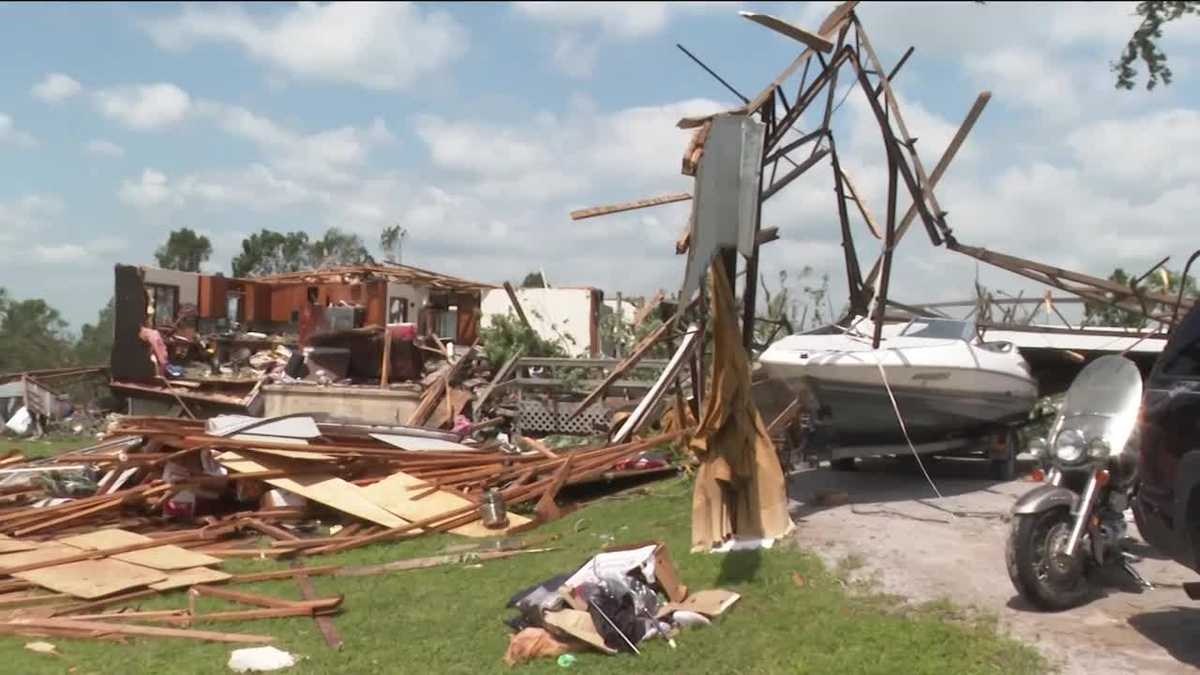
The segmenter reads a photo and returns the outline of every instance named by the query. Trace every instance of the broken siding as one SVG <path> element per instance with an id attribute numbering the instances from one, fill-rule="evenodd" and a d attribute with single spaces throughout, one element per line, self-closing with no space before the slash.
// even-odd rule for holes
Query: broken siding
<path id="1" fill-rule="evenodd" d="M 597 319 L 598 305 L 592 298 L 598 292 L 590 288 L 520 288 L 515 291 L 531 326 L 540 337 L 561 344 L 570 356 L 581 356 L 599 352 Z M 490 326 L 493 317 L 503 315 L 514 310 L 505 289 L 492 289 L 484 295 L 482 305 L 482 323 Z"/>

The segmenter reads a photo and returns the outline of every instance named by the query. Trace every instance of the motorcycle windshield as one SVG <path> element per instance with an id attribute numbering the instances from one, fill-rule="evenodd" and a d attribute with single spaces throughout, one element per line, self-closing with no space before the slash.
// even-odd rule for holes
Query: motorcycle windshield
<path id="1" fill-rule="evenodd" d="M 1075 428 L 1084 433 L 1086 438 L 1104 437 L 1114 449 L 1122 447 L 1133 430 L 1141 400 L 1143 385 L 1140 372 L 1133 362 L 1121 356 L 1111 355 L 1099 358 L 1084 368 L 1074 380 L 1065 397 L 1061 411 L 1063 421 L 1061 429 Z"/>

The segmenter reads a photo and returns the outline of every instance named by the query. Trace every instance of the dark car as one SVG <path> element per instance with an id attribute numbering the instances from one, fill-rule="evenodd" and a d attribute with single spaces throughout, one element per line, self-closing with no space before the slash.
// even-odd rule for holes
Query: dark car
<path id="1" fill-rule="evenodd" d="M 1174 330 L 1148 379 L 1143 398 L 1138 435 L 1133 442 L 1139 446 L 1139 485 L 1134 504 L 1134 515 L 1143 538 L 1155 548 L 1187 567 L 1200 571 L 1200 303 L 1196 303 Z"/>

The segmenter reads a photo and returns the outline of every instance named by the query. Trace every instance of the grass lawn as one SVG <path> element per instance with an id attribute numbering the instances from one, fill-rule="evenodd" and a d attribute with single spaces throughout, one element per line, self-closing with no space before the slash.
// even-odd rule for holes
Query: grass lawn
<path id="1" fill-rule="evenodd" d="M 306 658 L 292 673 L 471 673 L 508 671 L 502 660 L 508 639 L 506 600 L 517 590 L 579 565 L 606 543 L 661 539 L 668 544 L 682 581 L 694 590 L 720 587 L 741 592 L 743 599 L 710 627 L 682 632 L 673 651 L 660 640 L 643 644 L 641 657 L 580 652 L 574 670 L 590 673 L 663 672 L 722 673 L 1027 673 L 1046 668 L 1033 649 L 996 634 L 992 621 L 966 618 L 951 605 L 943 602 L 921 608 L 904 607 L 897 599 L 850 588 L 812 555 L 794 547 L 777 545 L 774 550 L 716 555 L 689 555 L 690 481 L 671 478 L 638 491 L 598 501 L 525 536 L 533 538 L 556 534 L 559 550 L 487 562 L 353 578 L 319 577 L 312 579 L 320 595 L 345 594 L 344 612 L 334 620 L 346 644 L 340 653 L 328 649 L 310 619 L 283 619 L 202 625 L 198 628 L 274 635 L 278 647 Z M 53 638 L 63 657 L 35 654 L 22 648 L 29 638 L 0 637 L 0 673 L 224 673 L 232 645 L 168 639 L 137 639 L 126 645 Z M 313 558 L 309 564 L 368 564 L 439 553 L 465 540 L 448 534 L 399 543 L 377 545 L 337 555 Z M 296 584 L 290 580 L 241 585 L 239 589 L 298 599 Z M 142 603 L 143 610 L 185 607 L 183 591 Z M 277 562 L 234 560 L 224 566 L 232 572 L 278 569 Z M 530 673 L 556 673 L 562 670 L 549 658 L 514 669 Z M 229 605 L 202 598 L 199 610 L 208 612 Z"/>
<path id="2" fill-rule="evenodd" d="M 69 434 L 48 434 L 40 439 L 17 438 L 6 436 L 0 438 L 0 455 L 12 450 L 19 450 L 27 459 L 36 459 L 91 446 L 98 442 L 94 436 L 90 434 L 73 435 Z"/>

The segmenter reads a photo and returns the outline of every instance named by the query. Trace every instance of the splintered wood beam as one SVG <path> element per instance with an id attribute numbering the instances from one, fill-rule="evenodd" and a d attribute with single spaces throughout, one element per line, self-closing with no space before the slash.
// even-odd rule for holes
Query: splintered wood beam
<path id="1" fill-rule="evenodd" d="M 755 238 L 755 243 L 759 245 L 771 242 L 780 239 L 779 228 L 775 226 L 760 229 Z M 687 229 L 676 242 L 675 247 L 675 251 L 678 256 L 686 253 L 690 247 L 690 229 Z"/>
<path id="2" fill-rule="evenodd" d="M 765 201 L 827 156 L 830 152 L 828 148 L 823 148 L 815 154 L 806 159 L 770 186 L 763 190 L 761 200 Z"/>
<path id="3" fill-rule="evenodd" d="M 978 96 L 938 162 L 929 178 L 929 188 L 935 187 L 943 176 L 985 108 L 991 97 L 991 92 L 983 91 Z M 900 241 L 908 230 L 918 213 L 917 205 L 914 201 L 909 207 L 897 228 L 896 241 Z M 879 274 L 882 261 L 881 257 L 876 262 L 867 277 L 865 283 L 868 287 L 873 285 Z"/>
<path id="4" fill-rule="evenodd" d="M 672 193 L 663 195 L 616 204 L 600 206 L 577 210 L 570 213 L 571 220 L 577 220 L 645 208 L 683 201 L 691 199 L 692 195 L 688 193 Z"/>
<path id="5" fill-rule="evenodd" d="M 746 11 L 740 11 L 739 15 L 751 21 L 797 41 L 803 44 L 807 47 L 821 52 L 828 53 L 835 47 L 831 41 L 819 35 L 810 32 L 781 19 L 770 15 Z"/>
<path id="6" fill-rule="evenodd" d="M 878 225 L 861 196 L 855 184 L 844 169 L 839 167 L 842 183 L 846 190 L 846 195 L 856 206 L 860 214 L 863 218 L 874 237 L 881 240 L 883 237 Z"/>
<path id="7" fill-rule="evenodd" d="M 807 47 L 802 53 L 748 103 L 726 112 L 743 114 L 757 110 L 763 106 L 776 90 L 801 67 L 805 65 L 818 51 Z M 831 35 L 850 19 L 852 11 L 857 4 L 857 0 L 849 0 L 836 7 L 825 19 L 818 30 L 818 35 L 826 38 Z M 697 127 L 712 119 L 714 114 L 682 118 L 677 124 L 678 128 L 684 129 Z M 792 108 L 796 110 L 798 104 Z"/>
<path id="8" fill-rule="evenodd" d="M 915 145 L 916 140 L 910 133 L 904 121 L 898 101 L 886 75 L 882 64 L 871 44 L 866 32 L 856 18 L 852 21 L 857 27 L 861 48 L 867 55 L 871 66 L 879 75 L 880 83 L 883 87 L 887 106 L 890 110 L 900 132 L 901 139 L 911 159 L 918 183 L 919 192 L 914 198 L 927 200 L 935 220 L 940 220 L 943 212 L 933 192 L 929 178 L 924 169 Z M 871 89 L 863 93 L 872 94 Z"/>

